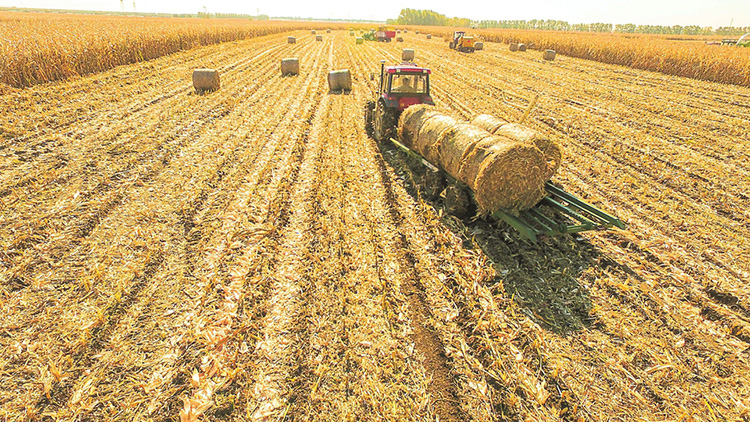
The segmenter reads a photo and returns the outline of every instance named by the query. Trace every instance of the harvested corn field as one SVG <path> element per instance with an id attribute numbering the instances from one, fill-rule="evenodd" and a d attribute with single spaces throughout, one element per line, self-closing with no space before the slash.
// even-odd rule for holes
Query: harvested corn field
<path id="1" fill-rule="evenodd" d="M 749 89 L 658 74 L 557 55 L 555 62 L 544 61 L 540 52 L 512 53 L 507 45 L 484 41 L 484 50 L 470 55 L 448 50 L 444 41 L 404 32 L 404 43 L 358 42 L 336 29 L 319 41 L 306 29 L 193 49 L 75 79 L 6 92 L 0 98 L 4 116 L 0 142 L 0 420 L 261 420 L 540 420 L 747 420 L 750 416 L 750 218 Z M 467 121 L 484 113 L 519 122 L 535 93 L 540 98 L 524 123 L 562 147 L 562 159 L 552 181 L 626 221 L 629 228 L 525 242 L 509 227 L 484 219 L 458 219 L 445 213 L 443 199 L 425 189 L 426 173 L 398 149 L 376 144 L 364 131 L 363 104 L 374 97 L 380 60 L 399 62 L 403 48 L 414 48 L 418 64 L 432 69 L 432 95 L 438 109 Z M 221 75 L 221 89 L 197 95 L 190 76 L 196 68 L 216 69 Z M 329 91 L 328 73 L 342 68 L 350 70 L 352 91 Z M 299 75 L 282 77 L 278 63 L 286 57 L 299 58 Z"/>

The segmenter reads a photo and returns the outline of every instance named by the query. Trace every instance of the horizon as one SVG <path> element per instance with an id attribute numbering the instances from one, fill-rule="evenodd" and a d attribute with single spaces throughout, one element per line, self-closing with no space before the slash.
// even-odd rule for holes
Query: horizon
<path id="1" fill-rule="evenodd" d="M 750 27 L 750 2 L 733 0 L 722 0 L 712 3 L 696 0 L 682 1 L 670 0 L 656 4 L 647 0 L 607 0 L 603 2 L 588 0 L 575 0 L 563 3 L 546 0 L 531 0 L 521 5 L 507 5 L 499 4 L 485 5 L 481 11 L 474 9 L 461 10 L 461 5 L 446 1 L 430 2 L 420 0 L 408 3 L 386 0 L 378 5 L 360 5 L 343 9 L 337 2 L 313 3 L 295 0 L 277 5 L 247 3 L 242 5 L 226 0 L 215 0 L 210 7 L 202 0 L 157 0 L 144 4 L 136 0 L 26 0 L 22 1 L 0 0 L 0 7 L 106 12 L 182 14 L 194 14 L 199 12 L 254 15 L 266 15 L 273 17 L 308 19 L 365 20 L 379 22 L 397 18 L 401 10 L 405 8 L 432 10 L 449 17 L 467 18 L 474 21 L 489 20 L 559 20 L 574 24 L 599 22 L 604 23 L 645 25 L 719 27 Z M 643 11 L 650 8 L 649 18 L 644 17 Z M 320 10 L 333 10 L 321 14 Z"/>

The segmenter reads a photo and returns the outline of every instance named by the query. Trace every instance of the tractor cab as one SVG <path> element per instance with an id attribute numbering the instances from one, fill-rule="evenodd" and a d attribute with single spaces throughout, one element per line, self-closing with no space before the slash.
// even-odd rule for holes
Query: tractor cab
<path id="1" fill-rule="evenodd" d="M 431 73 L 429 69 L 420 67 L 413 63 L 403 63 L 393 66 L 385 66 L 384 59 L 381 63 L 380 81 L 376 99 L 367 102 L 365 109 L 366 128 L 369 134 L 379 142 L 387 139 L 395 135 L 396 125 L 401 112 L 410 106 L 420 104 L 435 105 L 430 95 L 430 84 L 429 77 Z"/>
<path id="2" fill-rule="evenodd" d="M 397 109 L 399 113 L 411 105 L 420 104 L 433 104 L 430 94 L 429 76 L 431 72 L 429 69 L 418 67 L 414 64 L 408 63 L 404 63 L 396 66 L 382 66 L 379 92 L 384 102 L 386 107 Z"/>

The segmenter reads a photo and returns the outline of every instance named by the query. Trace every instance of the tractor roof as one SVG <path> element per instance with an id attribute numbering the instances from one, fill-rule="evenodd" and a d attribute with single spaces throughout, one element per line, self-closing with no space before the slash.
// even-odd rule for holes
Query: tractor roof
<path id="1" fill-rule="evenodd" d="M 411 63 L 404 63 L 394 66 L 387 66 L 385 70 L 388 73 L 403 73 L 401 72 L 410 73 L 425 73 L 429 74 L 431 73 L 430 69 L 420 67 L 415 64 Z"/>

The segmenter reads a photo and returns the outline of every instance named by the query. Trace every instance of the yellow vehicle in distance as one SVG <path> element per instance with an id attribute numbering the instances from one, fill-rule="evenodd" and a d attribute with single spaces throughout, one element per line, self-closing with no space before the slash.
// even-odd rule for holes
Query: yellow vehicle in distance
<path id="1" fill-rule="evenodd" d="M 453 34 L 453 38 L 449 45 L 449 49 L 454 49 L 461 52 L 475 52 L 475 38 L 470 35 L 466 35 L 465 31 L 455 31 Z"/>

